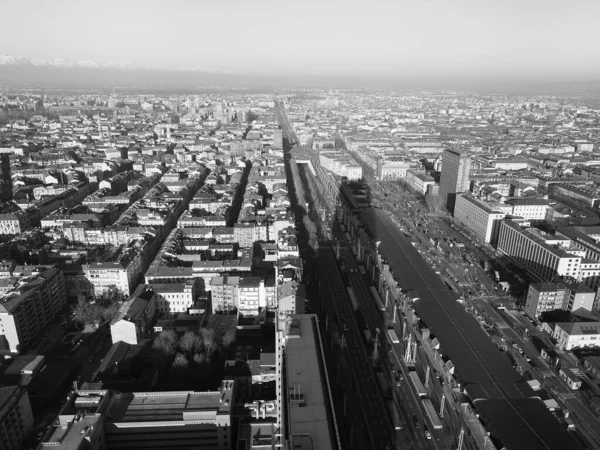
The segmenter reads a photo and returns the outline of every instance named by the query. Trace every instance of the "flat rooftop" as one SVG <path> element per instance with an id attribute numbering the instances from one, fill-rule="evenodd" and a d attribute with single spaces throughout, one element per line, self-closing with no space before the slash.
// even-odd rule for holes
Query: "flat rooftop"
<path id="1" fill-rule="evenodd" d="M 232 407 L 232 393 L 231 388 L 223 388 L 219 391 L 209 392 L 197 392 L 189 391 L 167 392 L 129 393 L 118 395 L 113 411 L 113 422 L 153 422 L 184 421 L 186 413 L 202 411 L 218 414 L 229 414 Z"/>
<path id="2" fill-rule="evenodd" d="M 314 327 L 318 326 L 313 315 L 294 315 L 292 321 L 287 327 L 286 360 L 286 371 L 288 390 L 289 421 L 291 425 L 290 434 L 295 449 L 302 450 L 332 450 L 336 448 L 333 444 L 333 427 L 332 418 L 327 410 L 331 407 L 326 391 L 326 387 L 320 349 Z M 304 402 L 305 406 L 301 407 L 299 402 Z"/>

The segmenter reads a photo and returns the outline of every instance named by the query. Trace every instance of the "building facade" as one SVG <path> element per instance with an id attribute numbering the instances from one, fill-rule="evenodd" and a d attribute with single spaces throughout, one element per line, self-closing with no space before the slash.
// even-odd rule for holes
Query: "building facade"
<path id="1" fill-rule="evenodd" d="M 25 439 L 33 427 L 34 420 L 28 394 L 26 389 L 18 386 L 7 386 L 5 387 L 0 387 L 0 449 L 5 450 L 19 450 Z"/>
<path id="2" fill-rule="evenodd" d="M 405 180 L 408 186 L 416 192 L 422 195 L 426 194 L 428 186 L 435 184 L 434 179 L 430 175 L 423 171 L 419 171 L 414 169 L 411 169 L 406 172 L 406 176 Z"/>
<path id="3" fill-rule="evenodd" d="M 528 288 L 525 306 L 525 310 L 528 315 L 533 318 L 537 318 L 544 312 L 562 309 L 568 296 L 568 291 L 564 285 L 553 283 L 531 283 Z"/>
<path id="4" fill-rule="evenodd" d="M 440 197 L 450 212 L 454 212 L 454 207 L 456 194 L 470 191 L 470 182 L 469 178 L 471 163 L 471 157 L 461 152 L 452 149 L 448 149 L 443 152 L 442 167 L 440 181 Z"/>
<path id="5" fill-rule="evenodd" d="M 570 240 L 557 237 L 545 236 L 536 229 L 523 229 L 514 222 L 508 220 L 501 223 L 497 250 L 523 267 L 532 278 L 540 282 L 547 282 L 553 280 L 557 276 L 563 276 L 578 279 L 582 257 L 577 255 L 576 251 L 570 247 Z"/>
<path id="6" fill-rule="evenodd" d="M 469 229 L 481 240 L 486 243 L 493 243 L 497 242 L 499 233 L 501 220 L 506 216 L 502 211 L 492 209 L 490 206 L 476 199 L 469 194 L 461 194 L 456 197 L 454 212 L 454 218 L 460 222 Z"/>
<path id="7" fill-rule="evenodd" d="M 6 340 L 7 350 L 11 353 L 18 353 L 34 344 L 48 325 L 53 322 L 67 304 L 67 298 L 66 287 L 63 273 L 55 268 L 48 268 L 37 273 L 35 277 L 29 278 L 12 290 L 0 297 L 0 335 Z"/>

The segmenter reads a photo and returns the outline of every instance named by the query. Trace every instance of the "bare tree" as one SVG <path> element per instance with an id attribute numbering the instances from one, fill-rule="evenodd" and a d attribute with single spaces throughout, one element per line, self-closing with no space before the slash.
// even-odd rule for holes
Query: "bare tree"
<path id="1" fill-rule="evenodd" d="M 214 330 L 206 328 L 201 328 L 201 334 L 204 345 L 205 351 L 208 359 L 217 349 L 217 344 L 215 336 Z"/>
<path id="2" fill-rule="evenodd" d="M 230 328 L 223 336 L 222 341 L 223 347 L 228 348 L 235 342 L 236 338 L 236 333 L 235 328 Z"/>
<path id="3" fill-rule="evenodd" d="M 203 353 L 195 353 L 193 357 L 193 362 L 197 365 L 202 366 L 206 361 L 206 355 Z"/>
<path id="4" fill-rule="evenodd" d="M 184 369 L 188 367 L 189 366 L 189 362 L 185 355 L 182 353 L 177 353 L 173 362 L 173 366 L 171 366 L 175 369 Z"/>
<path id="5" fill-rule="evenodd" d="M 180 338 L 179 343 L 179 347 L 181 351 L 190 356 L 194 354 L 202 351 L 203 342 L 201 338 L 192 331 L 188 331 Z"/>
<path id="6" fill-rule="evenodd" d="M 162 353 L 167 356 L 172 356 L 176 353 L 177 340 L 177 336 L 174 330 L 165 330 L 160 333 L 155 339 L 153 343 L 153 348 L 157 349 Z"/>

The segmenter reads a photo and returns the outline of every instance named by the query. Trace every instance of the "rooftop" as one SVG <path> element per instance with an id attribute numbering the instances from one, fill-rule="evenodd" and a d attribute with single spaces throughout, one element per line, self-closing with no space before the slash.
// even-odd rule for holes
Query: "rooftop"
<path id="1" fill-rule="evenodd" d="M 321 450 L 334 449 L 334 437 L 331 433 L 332 427 L 330 423 L 331 418 L 328 413 L 329 408 L 325 382 L 323 375 L 325 369 L 321 363 L 321 356 L 315 332 L 316 323 L 312 315 L 295 315 L 291 326 L 293 338 L 288 335 L 286 347 L 287 362 L 286 370 L 288 389 L 288 402 L 291 439 L 297 449 L 302 450 L 317 449 Z M 299 407 L 303 402 L 305 407 Z"/>

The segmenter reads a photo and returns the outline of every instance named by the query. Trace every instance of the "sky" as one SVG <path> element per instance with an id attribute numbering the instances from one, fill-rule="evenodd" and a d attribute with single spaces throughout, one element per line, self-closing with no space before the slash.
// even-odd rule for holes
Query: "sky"
<path id="1" fill-rule="evenodd" d="M 195 68 L 218 69 L 234 73 L 266 75 L 381 77 L 447 77 L 596 78 L 600 71 L 600 51 L 596 31 L 600 8 L 599 0 L 415 0 L 311 0 L 299 1 L 277 0 L 168 0 L 104 0 L 100 2 L 84 0 L 28 0 L 6 2 L 2 7 L 3 24 L 0 28 L 0 53 L 33 58 L 60 58 L 80 60 L 113 60 L 145 67 L 166 69 Z"/>

